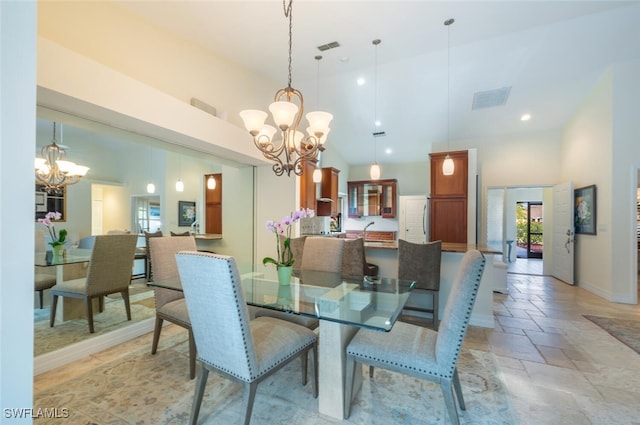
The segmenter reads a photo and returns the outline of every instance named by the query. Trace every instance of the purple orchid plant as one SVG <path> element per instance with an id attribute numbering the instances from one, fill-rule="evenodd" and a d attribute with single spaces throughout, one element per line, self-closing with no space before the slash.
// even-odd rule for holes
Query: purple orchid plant
<path id="1" fill-rule="evenodd" d="M 267 220 L 266 227 L 268 231 L 273 233 L 276 235 L 277 249 L 277 258 L 267 257 L 263 258 L 263 264 L 274 264 L 277 268 L 282 267 L 289 267 L 293 265 L 295 261 L 290 245 L 292 225 L 299 221 L 300 219 L 314 217 L 315 211 L 307 208 L 295 211 L 289 216 L 286 216 L 280 221 Z M 281 250 L 280 235 L 285 235 L 285 239 Z"/>
<path id="2" fill-rule="evenodd" d="M 38 219 L 38 222 L 42 223 L 47 229 L 52 240 L 49 245 L 53 247 L 59 246 L 65 244 L 67 234 L 67 230 L 61 229 L 57 234 L 53 222 L 55 220 L 59 220 L 62 218 L 62 214 L 59 212 L 47 212 L 44 218 Z"/>

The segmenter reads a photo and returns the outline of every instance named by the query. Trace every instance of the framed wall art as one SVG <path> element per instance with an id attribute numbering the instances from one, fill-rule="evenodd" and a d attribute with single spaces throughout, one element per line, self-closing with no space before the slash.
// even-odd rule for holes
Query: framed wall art
<path id="1" fill-rule="evenodd" d="M 596 216 L 597 208 L 596 185 L 592 185 L 586 187 L 575 189 L 574 194 L 574 225 L 576 234 L 585 234 L 596 235 Z"/>
<path id="2" fill-rule="evenodd" d="M 191 226 L 195 222 L 196 218 L 196 206 L 195 202 L 185 201 L 178 201 L 178 205 L 179 209 L 178 214 L 178 226 Z"/>

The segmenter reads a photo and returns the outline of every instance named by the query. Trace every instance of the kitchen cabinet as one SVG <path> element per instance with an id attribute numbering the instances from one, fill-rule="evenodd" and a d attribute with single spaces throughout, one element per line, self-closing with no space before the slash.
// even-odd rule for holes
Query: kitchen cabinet
<path id="1" fill-rule="evenodd" d="M 429 219 L 430 231 L 430 241 L 440 240 L 444 242 L 467 243 L 467 213 L 468 181 L 468 151 L 430 153 L 431 177 L 430 204 L 430 215 Z M 454 174 L 449 176 L 444 175 L 442 171 L 442 165 L 447 154 L 454 160 Z"/>
<path id="2" fill-rule="evenodd" d="M 365 216 L 380 216 L 383 218 L 394 218 L 396 213 L 396 195 L 397 179 L 387 179 L 385 180 L 374 180 L 356 181 L 348 182 L 348 216 L 351 218 L 357 218 Z"/>
<path id="3" fill-rule="evenodd" d="M 323 200 L 317 200 L 317 215 L 322 216 L 334 216 L 338 214 L 338 181 L 340 170 L 330 167 L 322 167 L 321 197 Z M 330 202 L 326 201 L 330 198 Z"/>
<path id="4" fill-rule="evenodd" d="M 210 234 L 222 234 L 222 173 L 217 173 L 215 174 L 204 174 L 205 200 L 205 233 Z M 207 181 L 210 176 L 214 178 L 216 185 L 214 189 L 209 189 L 207 186 Z"/>
<path id="5" fill-rule="evenodd" d="M 430 154 L 431 162 L 431 197 L 438 197 L 442 196 L 453 197 L 467 197 L 468 185 L 468 160 L 467 151 L 448 152 L 454 162 L 454 175 L 447 176 L 442 173 L 442 165 L 447 154 L 447 152 L 437 153 Z"/>
<path id="6" fill-rule="evenodd" d="M 314 210 L 316 209 L 316 185 L 313 181 L 313 173 L 316 167 L 316 160 L 308 160 L 306 161 L 302 161 L 303 172 L 300 178 L 300 208 L 308 208 Z"/>

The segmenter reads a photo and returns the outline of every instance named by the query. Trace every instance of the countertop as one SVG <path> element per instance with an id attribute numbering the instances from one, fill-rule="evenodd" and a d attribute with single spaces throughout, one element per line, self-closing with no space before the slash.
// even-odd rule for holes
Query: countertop
<path id="1" fill-rule="evenodd" d="M 204 240 L 213 240 L 222 239 L 222 234 L 212 234 L 206 233 L 208 234 L 198 234 L 194 235 L 195 239 Z"/>
<path id="2" fill-rule="evenodd" d="M 452 243 L 442 242 L 442 252 L 449 252 L 464 253 L 471 249 L 477 249 L 484 254 L 502 254 L 501 251 L 480 245 L 459 243 Z M 369 241 L 365 242 L 365 248 L 386 249 L 398 249 L 398 245 L 397 241 Z"/>

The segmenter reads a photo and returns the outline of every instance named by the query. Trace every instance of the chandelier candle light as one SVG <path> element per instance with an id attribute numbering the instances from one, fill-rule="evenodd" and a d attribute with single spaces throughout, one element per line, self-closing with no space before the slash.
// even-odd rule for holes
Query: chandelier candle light
<path id="1" fill-rule="evenodd" d="M 35 168 L 36 184 L 42 185 L 45 192 L 52 194 L 61 192 L 64 186 L 77 183 L 88 172 L 89 168 L 85 166 L 78 165 L 73 162 L 66 160 L 67 155 L 65 150 L 61 146 L 57 144 L 56 133 L 56 124 L 54 121 L 53 126 L 53 136 L 52 143 L 41 148 L 41 158 L 35 158 Z"/>
<path id="2" fill-rule="evenodd" d="M 306 118 L 309 123 L 306 136 L 298 130 L 304 111 L 304 105 L 302 93 L 291 86 L 292 76 L 292 0 L 287 3 L 283 0 L 284 16 L 289 19 L 288 79 L 288 86 L 277 91 L 274 98 L 274 102 L 268 106 L 277 128 L 264 123 L 269 114 L 260 110 L 244 110 L 239 113 L 246 128 L 252 136 L 255 146 L 262 152 L 264 157 L 274 162 L 273 169 L 274 173 L 279 176 L 285 173 L 289 176 L 292 171 L 299 176 L 303 173 L 303 160 L 315 160 L 319 152 L 323 151 L 326 138 L 333 115 L 327 112 L 317 111 L 307 113 Z M 279 128 L 282 138 L 276 141 L 274 137 Z"/>

